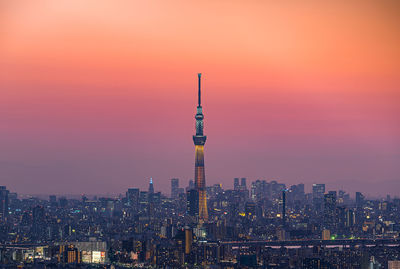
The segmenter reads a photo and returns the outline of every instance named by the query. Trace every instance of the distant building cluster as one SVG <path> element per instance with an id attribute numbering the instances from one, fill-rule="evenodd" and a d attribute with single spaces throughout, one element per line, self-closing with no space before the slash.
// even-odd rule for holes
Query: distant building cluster
<path id="1" fill-rule="evenodd" d="M 208 214 L 208 222 L 200 221 L 198 207 L 198 196 L 192 179 L 185 188 L 181 187 L 177 178 L 172 178 L 170 194 L 166 195 L 155 191 L 153 179 L 146 191 L 135 188 L 128 189 L 125 195 L 117 198 L 83 196 L 79 199 L 50 195 L 48 200 L 32 197 L 19 199 L 17 194 L 11 192 L 4 186 L 0 186 L 0 264 L 10 268 L 21 266 L 33 268 L 50 268 L 55 265 L 59 268 L 73 268 L 78 265 L 82 268 L 91 268 L 99 265 L 116 268 L 134 267 L 149 268 L 348 268 L 398 268 L 400 261 L 400 199 L 387 196 L 387 199 L 369 200 L 359 192 L 352 197 L 344 191 L 327 191 L 324 184 L 312 184 L 312 193 L 306 193 L 304 184 L 288 186 L 276 181 L 256 180 L 248 184 L 246 178 L 233 178 L 233 189 L 224 189 L 220 183 L 206 187 Z"/>

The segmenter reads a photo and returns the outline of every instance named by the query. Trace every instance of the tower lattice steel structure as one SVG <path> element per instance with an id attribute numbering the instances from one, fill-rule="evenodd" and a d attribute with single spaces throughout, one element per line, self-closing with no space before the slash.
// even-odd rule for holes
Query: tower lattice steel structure
<path id="1" fill-rule="evenodd" d="M 198 193 L 199 199 L 198 213 L 199 221 L 204 222 L 208 220 L 208 214 L 206 192 L 205 174 L 204 163 L 204 145 L 206 141 L 206 136 L 203 135 L 203 121 L 204 117 L 202 112 L 201 99 L 201 72 L 198 75 L 198 101 L 197 112 L 195 116 L 196 122 L 196 135 L 193 136 L 193 140 L 195 145 L 195 188 Z"/>

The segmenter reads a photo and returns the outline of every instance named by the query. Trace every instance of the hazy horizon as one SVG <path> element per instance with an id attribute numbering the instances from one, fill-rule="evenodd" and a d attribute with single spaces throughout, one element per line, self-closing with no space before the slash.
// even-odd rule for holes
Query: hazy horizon
<path id="1" fill-rule="evenodd" d="M 372 186 L 370 186 L 376 183 L 367 183 L 367 186 L 360 186 L 361 182 L 352 182 L 352 184 L 342 185 L 330 182 L 326 183 L 326 192 L 343 190 L 350 195 L 351 199 L 355 199 L 355 192 L 361 191 L 363 195 L 370 199 L 378 199 L 385 198 L 390 194 L 392 199 L 394 198 L 400 198 L 400 195 L 395 193 L 391 194 L 391 188 L 400 188 L 400 183 L 396 180 L 391 182 L 385 182 L 386 184 L 382 191 L 381 189 L 382 194 L 364 191 Z M 148 191 L 148 186 L 141 188 L 137 186 L 131 186 L 118 192 L 86 193 L 88 192 L 80 193 L 65 193 L 61 192 L 45 193 L 18 193 L 18 190 L 9 190 L 12 192 L 17 192 L 19 196 L 23 197 L 27 196 L 38 197 L 43 199 L 47 199 L 49 195 L 55 195 L 59 197 L 65 196 L 68 197 L 80 198 L 84 195 L 90 197 L 96 196 L 98 197 L 117 197 L 121 195 L 124 196 L 128 188 L 138 188 L 142 191 Z M 287 184 L 287 182 L 276 179 L 271 179 L 269 180 L 260 178 L 260 180 L 265 180 L 268 182 L 275 181 L 286 184 L 286 188 L 296 184 L 305 184 L 305 193 L 312 193 L 312 184 L 322 182 L 314 182 L 308 183 L 300 182 Z M 160 192 L 166 196 L 170 196 L 170 189 L 161 189 L 157 187 L 157 181 L 154 182 L 155 191 Z M 233 189 L 233 178 L 231 179 L 232 183 L 223 185 L 222 188 L 226 190 Z M 188 185 L 188 180 L 184 180 L 180 179 L 180 187 L 185 189 Z M 252 180 L 247 177 L 247 186 L 250 191 L 251 183 L 257 179 Z M 218 184 L 218 182 L 207 185 L 210 186 L 214 184 Z"/>

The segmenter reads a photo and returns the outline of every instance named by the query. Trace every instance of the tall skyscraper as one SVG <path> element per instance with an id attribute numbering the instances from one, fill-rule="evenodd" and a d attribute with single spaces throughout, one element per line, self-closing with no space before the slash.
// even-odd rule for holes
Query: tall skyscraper
<path id="1" fill-rule="evenodd" d="M 187 226 L 186 225 L 184 229 L 185 231 L 185 254 L 189 254 L 191 252 L 193 240 L 193 233 L 192 229 L 191 229 Z"/>
<path id="2" fill-rule="evenodd" d="M 0 186 L 0 221 L 4 221 L 7 219 L 9 208 L 8 210 L 9 204 L 9 196 L 8 198 L 9 192 L 5 186 Z"/>
<path id="3" fill-rule="evenodd" d="M 198 216 L 200 221 L 203 222 L 208 220 L 208 214 L 206 194 L 205 172 L 204 165 L 204 145 L 206 141 L 206 136 L 203 135 L 203 121 L 204 117 L 202 112 L 201 99 L 201 72 L 198 75 L 198 101 L 197 112 L 195 116 L 196 122 L 196 135 L 193 136 L 193 139 L 195 147 L 195 189 L 197 190 L 199 197 L 199 212 Z"/>
<path id="4" fill-rule="evenodd" d="M 151 177 L 150 179 L 148 192 L 150 193 L 148 194 L 154 194 L 154 190 L 153 181 Z"/>
<path id="5" fill-rule="evenodd" d="M 285 227 L 286 225 L 286 190 L 283 190 L 282 193 L 282 226 Z"/>
<path id="6" fill-rule="evenodd" d="M 313 196 L 314 199 L 322 199 L 324 198 L 325 190 L 325 184 L 313 184 L 312 188 Z"/>
<path id="7" fill-rule="evenodd" d="M 177 178 L 172 178 L 171 181 L 171 198 L 175 199 L 176 198 L 178 197 L 179 185 L 179 179 Z"/>
<path id="8" fill-rule="evenodd" d="M 199 201 L 198 202 L 199 197 L 198 193 L 196 189 L 189 189 L 187 192 L 187 213 L 191 216 L 196 216 L 198 215 L 198 211 Z"/>
<path id="9" fill-rule="evenodd" d="M 150 205 L 151 206 L 152 206 L 154 198 L 154 187 L 152 178 L 150 178 L 148 193 L 148 195 L 147 199 Z"/>
<path id="10" fill-rule="evenodd" d="M 332 232 L 336 227 L 336 221 L 337 217 L 336 212 L 336 202 L 337 196 L 336 191 L 330 191 L 330 192 L 324 195 L 324 216 L 323 214 L 324 222 L 324 227 L 331 230 Z"/>
<path id="11" fill-rule="evenodd" d="M 234 178 L 234 190 L 239 190 L 240 187 L 239 182 L 239 178 Z"/>
<path id="12" fill-rule="evenodd" d="M 241 178 L 241 190 L 247 190 L 246 178 Z"/>
<path id="13" fill-rule="evenodd" d="M 361 192 L 356 192 L 356 205 L 357 207 L 361 207 L 363 206 L 365 197 L 364 196 Z"/>
<path id="14" fill-rule="evenodd" d="M 190 179 L 187 188 L 186 186 L 186 191 L 190 190 L 195 188 L 194 180 Z"/>
<path id="15" fill-rule="evenodd" d="M 128 204 L 132 207 L 136 209 L 138 208 L 139 204 L 139 198 L 140 190 L 137 188 L 129 188 L 127 192 L 126 191 L 126 196 Z"/>
<path id="16" fill-rule="evenodd" d="M 325 184 L 313 184 L 312 188 L 312 192 L 313 202 L 315 210 L 319 212 L 322 211 L 323 207 L 325 190 Z"/>

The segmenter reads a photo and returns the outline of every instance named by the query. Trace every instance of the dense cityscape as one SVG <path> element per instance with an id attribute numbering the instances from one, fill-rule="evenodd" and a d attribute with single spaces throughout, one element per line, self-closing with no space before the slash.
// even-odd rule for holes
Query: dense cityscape
<path id="1" fill-rule="evenodd" d="M 306 193 L 304 184 L 288 186 L 276 181 L 257 180 L 248 184 L 246 178 L 234 178 L 234 189 L 223 189 L 220 183 L 207 188 L 209 222 L 200 223 L 197 212 L 198 202 L 193 179 L 185 189 L 179 185 L 179 179 L 175 178 L 171 180 L 171 194 L 167 195 L 155 191 L 151 180 L 147 191 L 131 188 L 117 198 L 83 196 L 79 199 L 51 196 L 47 200 L 34 197 L 19 199 L 17 193 L 10 192 L 4 186 L 0 187 L 0 205 L 1 229 L 0 261 L 3 266 L 12 268 L 18 265 L 33 268 L 50 268 L 62 265 L 68 268 L 83 268 L 111 266 L 115 268 L 132 267 L 153 268 L 398 268 L 400 261 L 400 216 L 400 198 L 369 200 L 357 191 L 354 199 L 344 191 L 327 191 L 324 184 L 312 184 L 312 193 Z"/>

